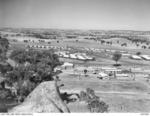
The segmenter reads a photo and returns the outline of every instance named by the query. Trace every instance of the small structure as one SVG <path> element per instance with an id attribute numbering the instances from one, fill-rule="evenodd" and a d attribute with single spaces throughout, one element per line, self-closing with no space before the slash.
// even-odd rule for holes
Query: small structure
<path id="1" fill-rule="evenodd" d="M 86 60 L 86 58 L 82 57 L 84 56 L 78 55 L 77 54 L 77 58 L 80 60 Z"/>
<path id="2" fill-rule="evenodd" d="M 65 54 L 63 54 L 63 57 L 68 58 L 69 58 L 69 55 Z"/>
<path id="3" fill-rule="evenodd" d="M 108 79 L 109 76 L 107 76 L 109 75 L 103 72 L 101 72 L 99 73 L 97 78 L 102 79 Z"/>
<path id="4" fill-rule="evenodd" d="M 122 77 L 120 78 L 125 77 L 129 77 L 128 74 L 126 74 L 122 72 L 122 69 L 113 68 L 109 67 L 104 67 L 100 69 L 103 71 L 105 71 L 103 72 L 109 75 L 110 74 L 114 76 L 114 78 L 119 78 Z"/>
<path id="5" fill-rule="evenodd" d="M 145 60 L 150 60 L 150 56 L 148 55 L 139 55 Z"/>
<path id="6" fill-rule="evenodd" d="M 122 53 L 122 56 L 126 57 L 130 57 L 132 55 L 127 53 Z"/>
<path id="7" fill-rule="evenodd" d="M 103 67 L 100 69 L 107 73 L 111 72 L 115 72 L 113 71 L 117 72 L 121 72 L 123 70 L 111 67 Z"/>
<path id="8" fill-rule="evenodd" d="M 78 59 L 77 58 L 75 54 L 70 54 L 70 58 L 74 59 Z"/>
<path id="9" fill-rule="evenodd" d="M 136 60 L 141 60 L 143 59 L 139 56 L 135 55 L 131 55 L 130 58 Z"/>
<path id="10" fill-rule="evenodd" d="M 64 69 L 68 68 L 72 68 L 74 65 L 74 64 L 67 62 L 66 62 L 60 67 L 66 68 Z"/>

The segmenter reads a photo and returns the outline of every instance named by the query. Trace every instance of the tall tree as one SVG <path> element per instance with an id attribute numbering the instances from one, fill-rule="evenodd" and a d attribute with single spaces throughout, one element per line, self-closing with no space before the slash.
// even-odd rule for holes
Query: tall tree
<path id="1" fill-rule="evenodd" d="M 112 59 L 116 62 L 115 66 L 118 66 L 118 64 L 117 64 L 120 59 L 121 59 L 122 55 L 120 52 L 115 52 L 113 55 Z"/>

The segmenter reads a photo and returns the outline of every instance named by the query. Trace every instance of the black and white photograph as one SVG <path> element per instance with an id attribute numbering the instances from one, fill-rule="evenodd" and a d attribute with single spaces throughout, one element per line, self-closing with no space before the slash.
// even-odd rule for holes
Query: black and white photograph
<path id="1" fill-rule="evenodd" d="M 150 0 L 0 0 L 0 113 L 14 114 L 55 113 L 90 113 L 88 114 L 99 113 L 107 114 L 114 113 L 145 113 L 148 115 L 150 111 Z"/>

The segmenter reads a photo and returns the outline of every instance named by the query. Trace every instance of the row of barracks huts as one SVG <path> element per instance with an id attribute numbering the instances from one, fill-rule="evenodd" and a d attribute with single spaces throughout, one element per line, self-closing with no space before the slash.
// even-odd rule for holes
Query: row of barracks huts
<path id="1" fill-rule="evenodd" d="M 150 60 L 150 56 L 148 55 L 131 55 L 130 58 L 137 60 L 142 60 L 142 59 L 146 60 Z"/>
<path id="2" fill-rule="evenodd" d="M 130 54 L 126 51 L 118 51 L 123 55 L 121 56 L 132 58 L 130 59 L 139 60 L 145 59 L 143 60 L 150 60 L 150 56 L 148 55 L 134 55 Z M 112 53 L 116 52 L 116 50 L 104 49 L 88 48 L 83 48 L 88 51 L 99 52 L 103 51 L 107 52 L 111 52 Z"/>
<path id="3" fill-rule="evenodd" d="M 65 58 L 77 59 L 82 60 L 94 60 L 94 58 L 92 57 L 87 56 L 85 53 L 79 53 L 69 54 L 65 52 L 59 52 L 59 54 L 58 55 Z M 124 52 L 126 51 L 119 51 L 121 52 L 123 56 L 128 57 L 135 60 L 142 60 L 142 59 L 146 60 L 150 60 L 150 56 L 148 55 L 134 55 L 126 53 Z M 45 45 L 27 45 L 26 47 L 30 48 L 34 48 L 47 49 L 64 49 L 64 47 L 53 46 Z M 103 49 L 93 49 L 95 48 L 91 49 L 93 48 L 89 49 L 91 48 L 86 48 L 86 50 L 100 51 L 99 50 L 101 51 L 105 49 Z M 111 51 L 109 52 L 115 52 L 115 50 L 108 50 L 106 48 L 105 51 L 107 52 Z"/>
<path id="4" fill-rule="evenodd" d="M 95 60 L 95 58 L 90 56 L 86 55 L 86 53 L 76 53 L 62 52 L 58 52 L 55 54 L 57 54 L 61 57 L 73 59 L 86 61 L 87 60 Z"/>
<path id="5" fill-rule="evenodd" d="M 30 48 L 43 49 L 64 49 L 64 47 L 53 46 L 45 45 L 28 45 L 25 47 Z"/>
<path id="6" fill-rule="evenodd" d="M 99 52 L 103 52 L 101 51 L 105 52 L 109 52 L 113 53 L 117 51 L 115 50 L 108 49 L 104 49 L 100 48 L 102 49 L 94 48 L 84 48 L 84 50 L 88 51 Z M 127 53 L 127 51 L 118 51 L 121 53 Z"/>
<path id="7" fill-rule="evenodd" d="M 133 55 L 126 52 L 128 51 L 118 51 L 123 55 L 121 56 L 132 58 L 130 59 L 138 60 L 142 60 L 142 59 L 146 60 L 150 60 L 150 56 L 148 55 Z M 83 48 L 86 50 L 96 52 L 101 52 L 102 51 L 109 52 L 113 53 L 117 51 L 116 50 L 104 49 L 88 48 Z"/>

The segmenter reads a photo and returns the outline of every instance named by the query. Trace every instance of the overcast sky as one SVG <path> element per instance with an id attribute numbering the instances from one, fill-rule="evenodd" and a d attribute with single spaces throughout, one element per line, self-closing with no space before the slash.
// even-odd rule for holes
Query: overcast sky
<path id="1" fill-rule="evenodd" d="M 0 26 L 3 27 L 5 26 L 10 27 L 23 27 L 44 28 L 56 28 L 79 29 L 115 29 L 138 30 L 150 30 L 150 0 L 0 0 Z"/>

